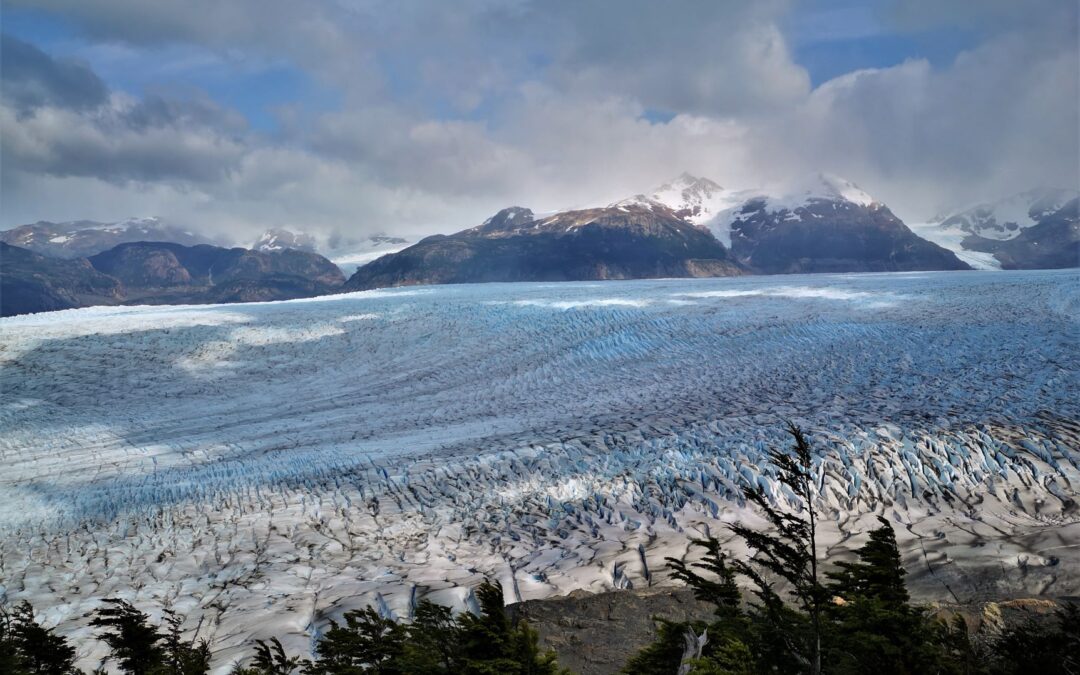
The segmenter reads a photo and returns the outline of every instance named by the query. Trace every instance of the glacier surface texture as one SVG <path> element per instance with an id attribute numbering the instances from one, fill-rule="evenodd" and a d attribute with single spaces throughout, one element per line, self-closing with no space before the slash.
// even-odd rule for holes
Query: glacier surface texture
<path id="1" fill-rule="evenodd" d="M 30 599 L 42 618 L 77 639 L 86 667 L 102 656 L 84 617 L 107 597 L 124 597 L 155 616 L 168 607 L 187 617 L 185 626 L 215 640 L 219 669 L 246 653 L 249 638 L 277 635 L 293 650 L 306 651 L 329 619 L 366 604 L 406 619 L 420 597 L 468 608 L 474 601 L 469 589 L 485 576 L 502 580 L 509 602 L 585 589 L 640 588 L 666 582 L 665 556 L 695 555 L 688 540 L 710 532 L 728 540 L 725 521 L 761 521 L 740 499 L 742 485 L 762 485 L 780 505 L 795 507 L 776 483 L 766 452 L 787 443 L 782 424 L 791 419 L 812 434 L 827 555 L 839 559 L 861 544 L 877 513 L 894 521 L 917 598 L 1080 594 L 1080 518 L 1076 506 L 1080 476 L 1080 275 L 1072 272 L 968 272 L 426 287 L 367 292 L 287 302 L 222 306 L 90 308 L 0 320 L 0 593 L 9 601 Z"/>

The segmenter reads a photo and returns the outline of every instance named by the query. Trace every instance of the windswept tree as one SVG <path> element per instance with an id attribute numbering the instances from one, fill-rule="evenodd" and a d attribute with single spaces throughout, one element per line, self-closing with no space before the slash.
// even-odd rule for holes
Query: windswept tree
<path id="1" fill-rule="evenodd" d="M 98 635 L 109 647 L 115 660 L 122 670 L 133 675 L 149 675 L 162 664 L 164 657 L 164 650 L 161 643 L 165 637 L 150 622 L 148 616 L 127 602 L 119 599 L 107 599 L 104 607 L 99 608 L 89 625 L 105 629 Z"/>
<path id="2" fill-rule="evenodd" d="M 777 480 L 796 497 L 795 513 L 774 505 L 759 486 L 744 488 L 745 497 L 763 514 L 770 527 L 762 532 L 740 524 L 731 525 L 730 530 L 744 541 L 753 554 L 749 561 L 735 560 L 732 564 L 735 571 L 751 580 L 759 603 L 753 607 L 759 639 L 763 644 L 786 645 L 782 653 L 795 659 L 800 670 L 816 675 L 821 673 L 822 636 L 823 630 L 822 613 L 829 596 L 820 579 L 817 555 L 817 515 L 815 507 L 816 494 L 813 476 L 813 457 L 809 442 L 799 427 L 790 423 L 787 430 L 795 443 L 790 451 L 772 450 L 770 457 L 777 470 Z M 801 614 L 790 610 L 776 591 L 774 584 L 777 579 L 784 581 Z M 790 671 L 793 664 L 786 662 L 772 664 L 778 669 Z"/>
<path id="3" fill-rule="evenodd" d="M 169 610 L 165 613 L 167 627 L 165 631 L 152 624 L 148 616 L 127 602 L 119 599 L 105 600 L 105 606 L 98 609 L 89 625 L 105 629 L 98 635 L 110 648 L 112 656 L 123 671 L 132 675 L 203 675 L 209 671 L 211 652 L 209 643 L 205 640 L 194 642 L 181 639 L 181 628 L 182 620 Z"/>
<path id="4" fill-rule="evenodd" d="M 316 645 L 316 659 L 302 668 L 305 675 L 351 675 L 362 674 L 392 675 L 417 673 L 467 675 L 556 675 L 560 673 L 554 653 L 541 651 L 537 634 L 525 621 L 511 622 L 503 604 L 503 592 L 499 583 L 485 582 L 475 590 L 480 612 L 475 615 L 466 612 L 456 617 L 449 609 L 426 601 L 418 604 L 413 621 L 407 624 L 382 616 L 372 608 L 346 613 L 344 625 L 333 624 Z M 262 675 L 288 675 L 282 671 L 273 671 L 257 662 L 244 673 L 256 672 Z"/>
<path id="5" fill-rule="evenodd" d="M 68 675 L 78 672 L 74 666 L 76 651 L 65 639 L 34 621 L 32 606 L 25 600 L 10 610 L 0 607 L 0 672 L 16 675 Z"/>

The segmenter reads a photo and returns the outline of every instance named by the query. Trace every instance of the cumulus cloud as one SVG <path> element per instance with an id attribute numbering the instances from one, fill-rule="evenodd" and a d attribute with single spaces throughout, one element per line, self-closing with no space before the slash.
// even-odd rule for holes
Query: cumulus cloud
<path id="1" fill-rule="evenodd" d="M 604 203 L 651 187 L 687 169 L 736 189 L 823 169 L 849 177 L 911 219 L 920 219 L 941 208 L 1039 184 L 1074 186 L 1078 180 L 1078 69 L 1075 3 L 1056 0 L 1036 0 L 1033 11 L 1017 15 L 1014 4 L 939 2 L 922 14 L 893 3 L 882 12 L 887 30 L 914 31 L 954 23 L 984 31 L 980 44 L 943 64 L 915 58 L 885 68 L 856 70 L 813 88 L 783 29 L 793 6 L 785 0 L 612 4 L 574 1 L 470 0 L 460 3 L 402 3 L 379 0 L 180 2 L 37 0 L 31 4 L 73 23 L 87 47 L 155 54 L 182 44 L 189 57 L 201 50 L 226 67 L 240 54 L 260 62 L 285 62 L 340 94 L 340 103 L 325 109 L 297 99 L 278 112 L 278 130 L 253 130 L 240 112 L 189 86 L 182 95 L 111 90 L 88 65 L 52 56 L 23 40 L 4 40 L 4 100 L 0 108 L 4 227 L 30 219 L 155 214 L 244 238 L 269 226 L 360 233 L 383 231 L 425 234 L 471 226 L 505 205 L 515 204 L 543 210 Z"/>

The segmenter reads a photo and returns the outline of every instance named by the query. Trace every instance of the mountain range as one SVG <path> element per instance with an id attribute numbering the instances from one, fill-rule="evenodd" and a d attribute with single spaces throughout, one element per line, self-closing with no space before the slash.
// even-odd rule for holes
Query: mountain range
<path id="1" fill-rule="evenodd" d="M 135 218 L 115 223 L 41 221 L 2 232 L 4 314 L 116 303 L 238 302 L 302 297 L 334 292 L 406 285 L 500 281 L 544 281 L 723 276 L 752 274 L 1054 268 L 1080 266 L 1080 223 L 1077 191 L 1038 189 L 958 210 L 929 222 L 907 226 L 886 206 L 849 181 L 829 174 L 815 174 L 791 190 L 728 190 L 708 179 L 685 174 L 653 190 L 603 206 L 538 215 L 523 206 L 505 208 L 479 225 L 450 235 L 435 235 L 419 240 L 384 235 L 350 238 L 270 228 L 247 249 L 215 246 L 205 237 L 154 218 Z"/>
<path id="2" fill-rule="evenodd" d="M 169 224 L 156 217 L 134 218 L 110 223 L 82 220 L 57 223 L 44 221 L 19 226 L 12 229 L 0 232 L 0 241 L 50 257 L 71 259 L 91 256 L 123 243 L 145 241 L 158 241 L 171 242 L 189 246 L 200 244 L 212 244 L 223 245 L 223 241 L 209 238 L 192 231 Z"/>
<path id="3" fill-rule="evenodd" d="M 479 226 L 447 236 L 430 237 L 397 253 L 384 256 L 359 269 L 344 286 L 351 290 L 404 285 L 493 281 L 534 281 L 716 276 L 810 272 L 862 272 L 971 269 L 952 252 L 913 233 L 889 209 L 848 181 L 820 173 L 795 192 L 776 196 L 758 191 L 728 191 L 711 181 L 685 174 L 647 194 L 640 194 L 603 207 L 562 212 L 538 218 L 529 208 L 515 207 L 503 210 Z"/>
<path id="4" fill-rule="evenodd" d="M 194 304 L 277 300 L 322 295 L 336 291 L 345 278 L 335 265 L 318 254 L 290 249 L 269 252 L 207 245 L 186 246 L 169 242 L 127 242 L 87 258 L 51 258 L 30 250 L 0 242 L 0 315 L 5 316 L 94 305 L 135 304 Z"/>

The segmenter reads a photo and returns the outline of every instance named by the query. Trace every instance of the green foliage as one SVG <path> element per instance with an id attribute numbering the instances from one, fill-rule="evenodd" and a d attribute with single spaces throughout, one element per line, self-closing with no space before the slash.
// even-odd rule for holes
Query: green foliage
<path id="1" fill-rule="evenodd" d="M 760 488 L 748 487 L 744 491 L 747 500 L 759 509 L 771 526 L 769 530 L 761 532 L 739 524 L 730 525 L 732 532 L 744 540 L 753 555 L 749 561 L 733 560 L 733 570 L 751 580 L 759 603 L 752 610 L 756 638 L 760 645 L 781 645 L 783 658 L 769 665 L 790 671 L 794 667 L 816 674 L 821 672 L 822 611 L 829 594 L 819 580 L 816 544 L 816 513 L 814 507 L 815 496 L 811 450 L 808 440 L 798 427 L 789 424 L 788 432 L 795 442 L 791 452 L 772 450 L 770 457 L 778 472 L 777 479 L 794 494 L 804 515 L 798 515 L 777 509 Z M 772 577 L 787 581 L 791 594 L 802 615 L 788 610 L 773 588 Z"/>
<path id="2" fill-rule="evenodd" d="M 209 642 L 188 642 L 181 639 L 181 619 L 171 612 L 166 611 L 166 632 L 151 624 L 147 615 L 125 601 L 110 598 L 104 607 L 98 609 L 89 625 L 107 630 L 100 632 L 100 637 L 109 647 L 121 670 L 132 675 L 203 675 L 208 672 L 211 653 Z"/>
<path id="3" fill-rule="evenodd" d="M 24 601 L 9 611 L 0 608 L 0 672 L 16 674 L 65 675 L 77 672 L 74 667 L 75 651 L 64 638 L 34 622 L 32 606 Z"/>
<path id="4" fill-rule="evenodd" d="M 202 675 L 209 671 L 211 652 L 209 642 L 204 640 L 194 643 L 182 640 L 180 627 L 183 621 L 170 611 L 166 611 L 166 622 L 168 629 L 163 638 L 164 656 L 160 665 L 154 669 L 155 675 Z"/>
<path id="5" fill-rule="evenodd" d="M 461 669 L 461 658 L 459 652 L 459 630 L 450 608 L 424 600 L 417 604 L 412 622 L 407 626 L 407 639 L 400 659 L 403 672 L 414 673 L 447 674 L 458 673 Z"/>
<path id="6" fill-rule="evenodd" d="M 893 529 L 886 519 L 878 516 L 880 527 L 870 532 L 869 541 L 856 551 L 858 558 L 856 562 L 837 562 L 838 569 L 825 575 L 832 580 L 830 592 L 843 598 L 874 598 L 890 606 L 899 607 L 908 604 L 909 598 L 904 581 L 905 573 Z"/>
<path id="7" fill-rule="evenodd" d="M 108 629 L 100 634 L 100 638 L 107 644 L 122 670 L 133 675 L 150 675 L 164 661 L 164 650 L 161 644 L 164 637 L 156 628 L 150 624 L 147 615 L 138 610 L 124 600 L 108 599 L 104 607 L 98 609 L 90 626 Z"/>
<path id="8" fill-rule="evenodd" d="M 671 568 L 673 578 L 684 582 L 693 588 L 696 598 L 714 605 L 716 615 L 721 618 L 734 618 L 740 615 L 741 595 L 736 582 L 735 571 L 727 564 L 727 555 L 722 551 L 719 541 L 714 538 L 704 540 L 693 540 L 692 545 L 705 548 L 706 552 L 701 561 L 688 566 L 684 561 L 670 557 L 665 559 Z M 715 576 L 715 580 L 698 574 L 693 568 L 701 569 Z"/>
<path id="9" fill-rule="evenodd" d="M 691 659 L 687 663 L 690 667 L 688 675 L 753 675 L 757 672 L 755 658 L 746 644 L 738 640 L 727 639 L 714 646 L 709 655 L 696 659 Z"/>
<path id="10" fill-rule="evenodd" d="M 418 604 L 413 623 L 404 624 L 382 617 L 372 608 L 346 613 L 344 626 L 333 624 L 317 645 L 317 659 L 303 668 L 304 675 L 355 675 L 362 674 L 391 675 L 433 674 L 492 675 L 555 675 L 560 672 L 553 652 L 541 653 L 537 633 L 523 621 L 512 623 L 504 610 L 502 587 L 497 583 L 484 582 L 475 592 L 481 612 L 477 615 L 467 614 L 454 618 L 450 610 L 426 601 Z M 260 674 L 284 675 L 288 672 L 266 668 L 267 659 L 257 658 L 255 666 Z"/>
<path id="11" fill-rule="evenodd" d="M 630 659 L 623 673 L 654 674 L 684 672 L 697 675 L 824 672 L 834 675 L 908 675 L 923 674 L 960 675 L 1079 674 L 1080 663 L 1080 609 L 1071 604 L 1059 611 L 1054 628 L 1034 621 L 1010 627 L 988 645 L 974 641 L 961 617 L 948 624 L 911 605 L 904 581 L 905 574 L 892 525 L 883 518 L 856 552 L 857 560 L 837 564 L 823 585 L 818 569 L 811 450 L 802 432 L 793 426 L 788 429 L 795 442 L 791 453 L 771 452 L 781 482 L 798 498 L 797 515 L 778 510 L 759 489 L 746 489 L 746 498 L 761 512 L 772 527 L 762 532 L 737 524 L 730 528 L 754 552 L 750 560 L 729 560 L 716 537 L 694 542 L 706 551 L 701 562 L 690 564 L 669 558 L 673 577 L 693 588 L 696 597 L 714 605 L 717 618 L 712 624 L 660 622 L 658 638 Z M 698 636 L 707 628 L 709 639 L 698 658 L 687 659 L 686 639 L 689 629 Z M 749 579 L 755 600 L 743 611 L 735 575 Z M 789 605 L 772 586 L 775 579 L 783 580 L 793 602 Z"/>
<path id="12" fill-rule="evenodd" d="M 291 657 L 287 656 L 281 642 L 275 637 L 271 637 L 269 641 L 255 640 L 255 656 L 251 665 L 245 668 L 237 667 L 232 670 L 232 675 L 290 675 L 306 663 L 301 659 L 295 656 Z"/>
<path id="13" fill-rule="evenodd" d="M 403 652 L 407 634 L 404 627 L 392 620 L 383 618 L 372 608 L 345 613 L 345 627 L 334 623 L 318 643 L 316 660 L 303 669 L 306 675 L 329 675 L 337 673 L 371 673 L 381 675 L 395 675 L 402 673 L 397 662 Z"/>
<path id="14" fill-rule="evenodd" d="M 684 649 L 684 636 L 687 630 L 692 628 L 698 635 L 706 626 L 702 623 L 672 622 L 664 619 L 657 619 L 658 635 L 656 640 L 631 657 L 621 672 L 627 675 L 669 675 L 678 669 Z"/>

